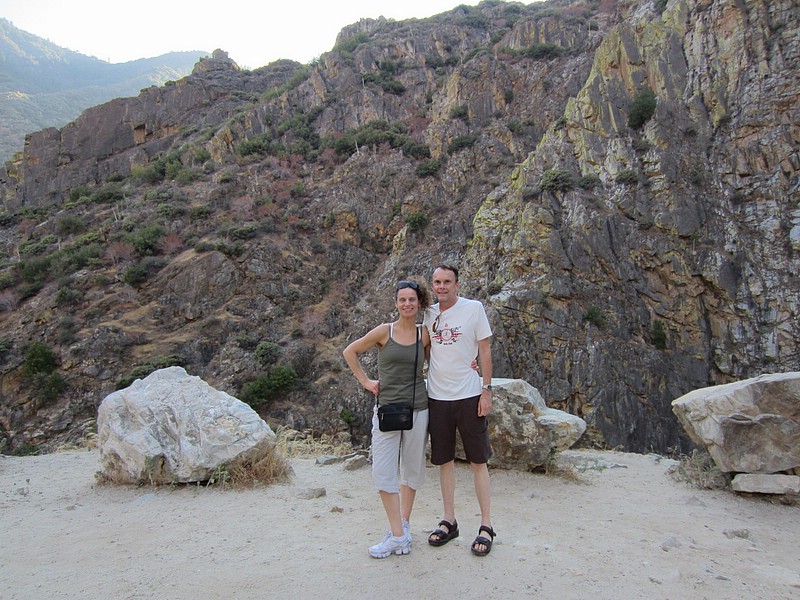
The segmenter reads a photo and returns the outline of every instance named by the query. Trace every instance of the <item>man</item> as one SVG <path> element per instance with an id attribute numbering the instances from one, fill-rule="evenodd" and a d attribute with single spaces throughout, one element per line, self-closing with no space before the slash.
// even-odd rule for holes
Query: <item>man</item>
<path id="1" fill-rule="evenodd" d="M 432 287 L 438 301 L 426 314 L 424 323 L 430 332 L 431 343 L 428 379 L 429 413 L 429 428 L 431 443 L 431 462 L 440 467 L 440 483 L 444 509 L 443 518 L 428 540 L 432 546 L 441 546 L 460 535 L 455 515 L 455 462 L 456 430 L 460 434 L 467 459 L 471 465 L 476 493 L 481 513 L 481 525 L 471 549 L 475 555 L 484 556 L 490 552 L 495 534 L 492 527 L 490 511 L 491 497 L 490 481 L 487 462 L 491 455 L 488 433 L 487 417 L 492 407 L 492 393 L 491 328 L 483 305 L 478 301 L 458 296 L 458 269 L 450 265 L 440 265 L 433 271 Z M 472 367 L 477 355 L 480 375 Z"/>

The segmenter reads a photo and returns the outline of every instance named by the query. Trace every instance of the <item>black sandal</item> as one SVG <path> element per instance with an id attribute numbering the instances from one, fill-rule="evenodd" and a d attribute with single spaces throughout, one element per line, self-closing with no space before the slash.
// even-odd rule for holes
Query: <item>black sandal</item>
<path id="1" fill-rule="evenodd" d="M 438 528 L 431 533 L 428 539 L 429 544 L 433 546 L 441 546 L 447 543 L 451 540 L 459 536 L 457 521 L 454 519 L 452 524 L 445 520 L 441 520 L 438 524 Z M 447 527 L 447 531 L 443 530 L 441 526 Z"/>
<path id="2" fill-rule="evenodd" d="M 492 527 L 481 525 L 479 529 L 479 533 L 473 542 L 471 548 L 474 555 L 481 556 L 487 556 L 491 550 L 493 540 L 496 535 Z M 488 533 L 491 537 L 491 539 L 481 535 L 482 531 Z M 480 550 L 476 547 L 481 545 L 485 547 L 485 550 Z"/>

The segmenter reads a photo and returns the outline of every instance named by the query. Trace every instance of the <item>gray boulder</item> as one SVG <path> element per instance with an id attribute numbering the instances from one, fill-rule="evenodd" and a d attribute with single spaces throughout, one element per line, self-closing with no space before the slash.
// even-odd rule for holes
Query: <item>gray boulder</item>
<path id="1" fill-rule="evenodd" d="M 706 449 L 720 469 L 725 472 L 752 473 L 774 473 L 791 470 L 800 466 L 800 372 L 764 375 L 746 380 L 695 390 L 672 401 L 672 410 L 692 440 Z"/>
<path id="2" fill-rule="evenodd" d="M 731 482 L 731 487 L 734 491 L 741 492 L 771 494 L 796 494 L 800 493 L 800 477 L 796 476 L 776 474 L 758 474 L 740 473 L 735 476 Z"/>
<path id="3" fill-rule="evenodd" d="M 211 480 L 218 470 L 234 463 L 262 455 L 274 446 L 275 434 L 250 406 L 227 394 L 213 388 L 198 377 L 188 375 L 182 367 L 172 367 L 156 371 L 125 388 L 108 395 L 98 409 L 98 434 L 101 462 L 101 477 L 116 483 L 143 483 L 162 484 L 195 482 Z"/>
<path id="4" fill-rule="evenodd" d="M 586 422 L 579 417 L 548 407 L 538 390 L 524 380 L 496 378 L 492 380 L 493 392 L 493 407 L 488 419 L 489 434 L 494 454 L 489 463 L 495 467 L 527 471 L 546 464 L 554 450 L 563 450 L 572 446 L 586 430 Z"/>

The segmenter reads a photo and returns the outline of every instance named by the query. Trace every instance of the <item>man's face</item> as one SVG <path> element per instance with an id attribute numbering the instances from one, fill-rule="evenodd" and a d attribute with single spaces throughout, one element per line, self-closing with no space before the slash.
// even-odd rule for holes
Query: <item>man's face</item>
<path id="1" fill-rule="evenodd" d="M 450 306 L 456 302 L 459 287 L 453 272 L 447 269 L 438 268 L 433 272 L 432 283 L 433 290 L 436 295 L 439 302 L 445 308 Z"/>

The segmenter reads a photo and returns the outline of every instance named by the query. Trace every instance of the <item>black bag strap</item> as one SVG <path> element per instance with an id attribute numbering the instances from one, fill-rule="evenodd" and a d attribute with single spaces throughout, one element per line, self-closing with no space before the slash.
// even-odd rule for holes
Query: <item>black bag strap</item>
<path id="1" fill-rule="evenodd" d="M 415 325 L 416 332 L 415 339 L 415 352 L 414 373 L 413 377 L 412 400 L 412 409 L 415 403 L 416 381 L 417 380 L 418 360 L 419 340 L 420 336 L 419 331 L 419 325 Z"/>

